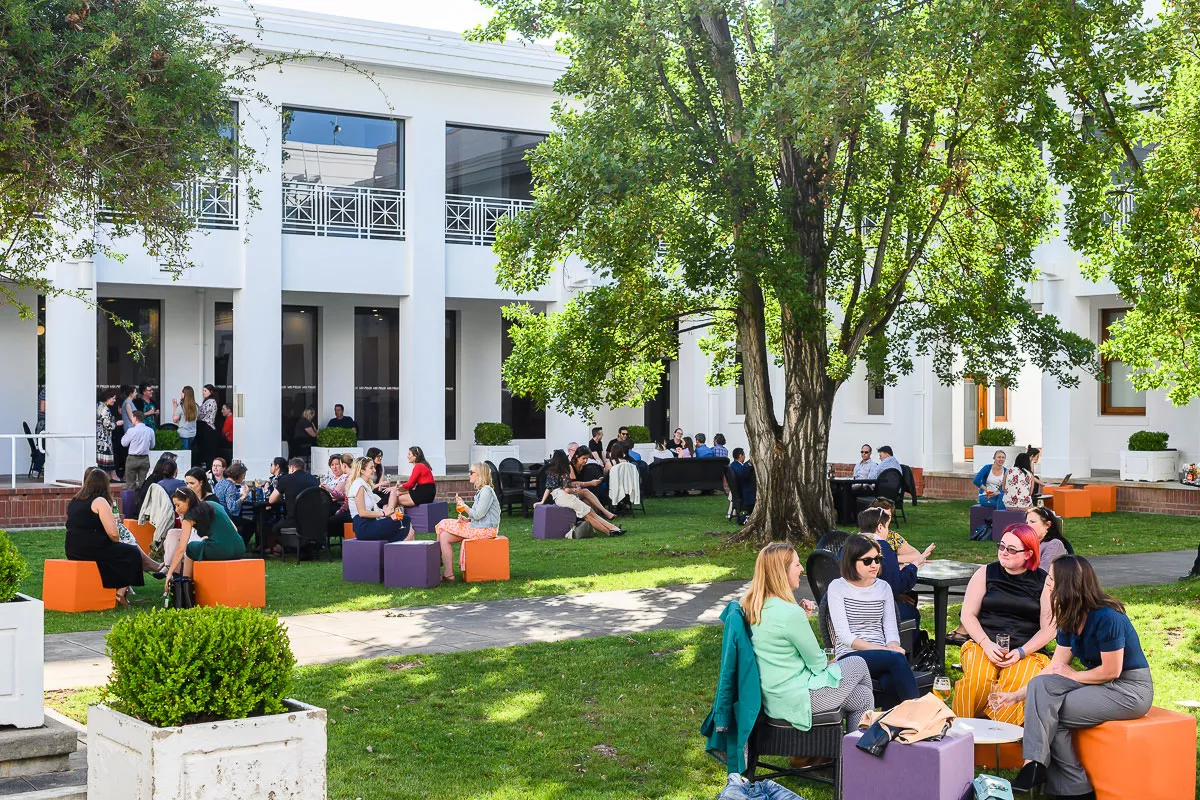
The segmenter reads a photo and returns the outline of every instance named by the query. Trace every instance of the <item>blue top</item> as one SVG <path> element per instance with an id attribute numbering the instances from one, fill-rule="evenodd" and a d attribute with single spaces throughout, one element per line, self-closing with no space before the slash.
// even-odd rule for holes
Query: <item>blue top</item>
<path id="1" fill-rule="evenodd" d="M 755 505 L 756 499 L 756 476 L 752 465 L 746 462 L 732 461 L 729 466 L 738 478 L 741 484 L 742 502 L 747 507 Z"/>
<path id="2" fill-rule="evenodd" d="M 877 479 L 885 470 L 892 469 L 903 474 L 902 464 L 893 456 L 889 456 L 873 464 L 869 476 L 870 479 Z"/>
<path id="3" fill-rule="evenodd" d="M 241 515 L 243 502 L 240 495 L 241 487 L 228 478 L 223 478 L 213 486 L 213 493 L 223 506 L 230 517 L 237 517 Z"/>
<path id="4" fill-rule="evenodd" d="M 706 445 L 697 445 L 695 452 L 695 457 L 702 458 L 707 458 L 714 457 L 712 449 Z"/>
<path id="5" fill-rule="evenodd" d="M 879 577 L 891 586 L 894 596 L 898 596 L 912 591 L 916 585 L 917 575 L 917 567 L 911 563 L 900 566 L 896 551 L 882 538 L 875 538 L 883 560 Z"/>
<path id="6" fill-rule="evenodd" d="M 992 468 L 993 464 L 989 463 L 979 470 L 973 480 L 974 485 L 982 490 L 986 482 L 988 474 Z M 1009 467 L 1002 467 L 1002 476 L 1007 473 Z"/>
<path id="7" fill-rule="evenodd" d="M 1141 648 L 1137 632 L 1127 616 L 1112 608 L 1103 607 L 1089 612 L 1082 632 L 1078 634 L 1060 630 L 1057 635 L 1057 645 L 1071 648 L 1072 653 L 1090 670 L 1101 665 L 1101 653 L 1124 650 L 1122 670 L 1148 669 L 1148 662 Z"/>

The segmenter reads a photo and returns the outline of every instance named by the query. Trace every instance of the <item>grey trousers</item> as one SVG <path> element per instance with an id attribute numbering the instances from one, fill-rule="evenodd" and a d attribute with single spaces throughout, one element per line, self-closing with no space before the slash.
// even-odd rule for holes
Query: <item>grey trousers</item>
<path id="1" fill-rule="evenodd" d="M 869 670 L 865 660 L 856 656 L 847 656 L 837 662 L 842 676 L 836 687 L 822 687 L 810 690 L 810 698 L 811 710 L 814 715 L 841 709 L 847 718 L 848 730 L 853 731 L 858 729 L 860 719 L 865 712 L 874 708 L 874 701 Z"/>
<path id="2" fill-rule="evenodd" d="M 125 471 L 124 480 L 127 488 L 138 490 L 147 477 L 150 467 L 148 455 L 127 455 L 125 465 Z"/>
<path id="3" fill-rule="evenodd" d="M 1104 684 L 1086 685 L 1060 675 L 1038 675 L 1028 684 L 1025 708 L 1023 751 L 1025 759 L 1039 762 L 1047 767 L 1048 777 L 1045 791 L 1052 795 L 1076 795 L 1091 792 L 1092 786 L 1075 750 L 1071 730 L 1095 726 L 1107 721 L 1136 719 L 1145 715 L 1152 705 L 1153 686 L 1149 668 L 1124 671 L 1117 679 Z"/>

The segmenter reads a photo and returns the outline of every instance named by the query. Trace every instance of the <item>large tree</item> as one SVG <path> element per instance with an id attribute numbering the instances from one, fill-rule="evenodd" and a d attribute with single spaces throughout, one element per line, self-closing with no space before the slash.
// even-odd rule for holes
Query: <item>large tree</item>
<path id="1" fill-rule="evenodd" d="M 557 129 L 531 158 L 537 185 L 533 209 L 506 224 L 497 242 L 500 284 L 520 291 L 545 283 L 555 265 L 572 253 L 589 263 L 602 285 L 579 294 L 562 313 L 543 316 L 521 307 L 512 308 L 514 351 L 503 372 L 510 388 L 570 412 L 642 402 L 656 392 L 664 358 L 675 357 L 680 327 L 709 326 L 705 349 L 714 359 L 713 381 L 731 381 L 739 369 L 745 389 L 745 427 L 758 476 L 759 500 L 744 537 L 804 539 L 829 528 L 833 513 L 824 475 L 834 395 L 862 360 L 872 381 L 889 382 L 927 356 L 942 382 L 965 375 L 1012 387 L 1027 360 L 1071 386 L 1079 368 L 1096 370 L 1091 344 L 1032 309 L 1023 292 L 1036 273 L 1031 252 L 1053 230 L 1057 204 L 1038 146 L 1049 130 L 1070 124 L 1054 103 L 1037 48 L 1045 15 L 1028 16 L 1037 4 L 986 0 L 489 0 L 498 14 L 478 36 L 552 37 L 572 61 L 558 85 Z M 772 360 L 782 368 L 781 399 L 767 379 Z"/>

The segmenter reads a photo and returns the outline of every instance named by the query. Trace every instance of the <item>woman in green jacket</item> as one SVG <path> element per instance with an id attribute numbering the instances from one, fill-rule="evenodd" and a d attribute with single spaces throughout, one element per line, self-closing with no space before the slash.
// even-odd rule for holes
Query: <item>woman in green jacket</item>
<path id="1" fill-rule="evenodd" d="M 740 603 L 751 630 L 751 640 L 759 670 L 764 709 L 769 716 L 786 720 L 799 730 L 810 730 L 813 715 L 841 709 L 846 716 L 850 730 L 856 730 L 863 713 L 874 707 L 870 675 L 866 662 L 858 656 L 848 656 L 833 664 L 828 661 L 810 626 L 806 612 L 793 598 L 803 572 L 798 555 L 791 544 L 773 541 L 758 554 L 751 585 Z M 817 609 L 810 601 L 804 601 L 811 612 Z"/>

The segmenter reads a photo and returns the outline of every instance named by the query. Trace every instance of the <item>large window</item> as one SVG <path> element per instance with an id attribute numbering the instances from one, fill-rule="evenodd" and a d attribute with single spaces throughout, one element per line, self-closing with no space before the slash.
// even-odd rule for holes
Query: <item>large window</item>
<path id="1" fill-rule="evenodd" d="M 1100 385 L 1101 397 L 1101 412 L 1105 415 L 1144 415 L 1146 411 L 1144 391 L 1137 391 L 1129 380 L 1132 370 L 1122 361 L 1117 359 L 1103 358 L 1103 367 L 1106 380 Z M 1107 341 L 1109 327 L 1120 320 L 1126 313 L 1127 309 L 1105 309 L 1100 312 L 1101 342 Z"/>
<path id="2" fill-rule="evenodd" d="M 535 405 L 531 398 L 513 395 L 506 384 L 502 383 L 501 414 L 501 421 L 511 427 L 515 439 L 545 439 L 545 411 Z M 503 320 L 502 362 L 512 354 L 513 344 L 510 334 L 511 321 Z"/>
<path id="3" fill-rule="evenodd" d="M 157 300 L 101 298 L 97 315 L 97 388 L 118 388 L 122 385 L 136 386 L 142 383 L 149 383 L 157 392 L 160 388 L 161 370 L 161 302 Z M 140 346 L 135 346 L 132 333 L 140 336 Z"/>
<path id="4" fill-rule="evenodd" d="M 1007 387 L 1000 385 L 993 386 L 994 398 L 994 422 L 1003 422 L 1008 421 L 1009 402 L 1008 391 Z"/>
<path id="5" fill-rule="evenodd" d="M 282 311 L 281 377 L 282 414 L 282 438 L 287 441 L 292 439 L 298 421 L 306 408 L 318 406 L 317 382 L 318 354 L 318 313 L 315 307 L 283 306 Z"/>
<path id="6" fill-rule="evenodd" d="M 456 440 L 457 385 L 457 345 L 458 311 L 447 311 L 445 317 L 445 380 L 446 384 L 445 397 L 445 440 Z"/>
<path id="7" fill-rule="evenodd" d="M 375 308 L 355 308 L 355 415 L 360 439 L 377 440 L 393 440 L 398 438 L 399 414 L 399 313 L 397 309 Z"/>
<path id="8" fill-rule="evenodd" d="M 521 200 L 531 200 L 532 179 L 530 167 L 526 160 L 527 153 L 543 141 L 546 136 L 538 134 L 448 125 L 446 129 L 446 193 L 453 195 L 468 195 Z"/>
<path id="9" fill-rule="evenodd" d="M 221 397 L 232 403 L 233 393 L 233 303 L 219 303 L 215 303 L 214 314 L 214 384 L 220 392 Z"/>
<path id="10" fill-rule="evenodd" d="M 283 180 L 330 185 L 393 189 L 403 189 L 403 149 L 402 122 L 390 119 L 325 111 L 285 108 L 283 122 Z"/>
<path id="11" fill-rule="evenodd" d="M 886 407 L 884 401 L 884 391 L 883 384 L 872 384 L 869 380 L 867 383 L 867 416 L 872 417 L 882 417 L 886 412 Z"/>

